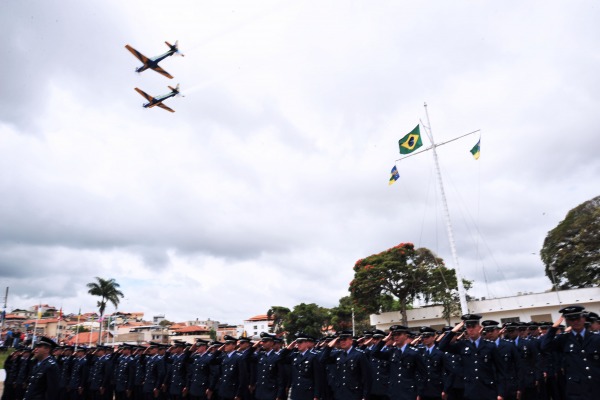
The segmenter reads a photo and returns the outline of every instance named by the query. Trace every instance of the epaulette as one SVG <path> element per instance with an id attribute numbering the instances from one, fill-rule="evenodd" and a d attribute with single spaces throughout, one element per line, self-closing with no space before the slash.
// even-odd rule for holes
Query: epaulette
<path id="1" fill-rule="evenodd" d="M 361 349 L 356 348 L 354 349 L 361 353 L 365 354 L 365 351 Z"/>

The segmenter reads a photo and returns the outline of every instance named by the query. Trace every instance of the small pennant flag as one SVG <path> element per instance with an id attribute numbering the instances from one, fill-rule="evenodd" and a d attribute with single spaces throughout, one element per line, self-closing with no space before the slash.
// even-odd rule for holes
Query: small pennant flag
<path id="1" fill-rule="evenodd" d="M 478 160 L 480 156 L 480 139 L 475 146 L 470 150 L 471 153 L 475 159 L 476 160 Z"/>
<path id="2" fill-rule="evenodd" d="M 389 185 L 391 185 L 396 182 L 399 178 L 400 176 L 399 174 L 396 166 L 394 166 L 391 170 L 389 181 Z"/>
<path id="3" fill-rule="evenodd" d="M 399 146 L 400 154 L 407 154 L 411 153 L 417 149 L 422 146 L 422 144 L 419 125 L 417 125 L 412 131 L 399 140 Z"/>

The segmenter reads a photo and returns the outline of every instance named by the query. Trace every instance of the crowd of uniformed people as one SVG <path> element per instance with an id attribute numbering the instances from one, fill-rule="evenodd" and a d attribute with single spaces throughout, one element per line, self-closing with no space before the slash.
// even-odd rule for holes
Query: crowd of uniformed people
<path id="1" fill-rule="evenodd" d="M 295 340 L 286 345 L 281 337 L 263 332 L 258 340 L 225 336 L 223 342 L 199 340 L 192 345 L 180 340 L 166 346 L 152 342 L 145 346 L 124 344 L 114 348 L 108 345 L 89 348 L 58 345 L 44 336 L 32 348 L 19 347 L 5 362 L 6 376 L 2 400 L 183 400 L 336 400 L 452 400 L 463 399 L 474 400 L 527 399 L 544 400 L 600 400 L 600 321 L 597 314 L 585 311 L 581 306 L 569 306 L 560 310 L 563 316 L 554 323 L 508 323 L 501 325 L 476 314 L 463 315 L 461 324 L 438 331 L 424 326 L 416 332 L 402 325 L 394 325 L 386 332 L 374 330 L 355 338 L 350 330 L 318 339 L 301 332 L 296 333 Z"/>

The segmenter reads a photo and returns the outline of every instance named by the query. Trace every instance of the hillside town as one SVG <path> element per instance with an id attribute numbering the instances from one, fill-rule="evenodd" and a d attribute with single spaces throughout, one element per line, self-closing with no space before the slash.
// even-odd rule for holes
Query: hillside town
<path id="1" fill-rule="evenodd" d="M 45 336 L 62 345 L 71 345 L 88 346 L 99 343 L 108 344 L 140 344 L 152 342 L 167 344 L 179 339 L 191 344 L 199 340 L 214 340 L 221 341 L 226 335 L 235 336 L 255 336 L 263 332 L 270 332 L 273 320 L 262 314 L 250 317 L 239 324 L 229 324 L 209 319 L 184 321 L 172 323 L 165 319 L 165 315 L 156 315 L 147 320 L 142 312 L 116 312 L 99 317 L 98 312 L 65 313 L 59 308 L 46 304 L 32 306 L 27 309 L 15 309 L 6 315 L 2 323 L 1 344 L 7 347 L 16 347 L 19 343 L 30 346 L 35 337 Z"/>

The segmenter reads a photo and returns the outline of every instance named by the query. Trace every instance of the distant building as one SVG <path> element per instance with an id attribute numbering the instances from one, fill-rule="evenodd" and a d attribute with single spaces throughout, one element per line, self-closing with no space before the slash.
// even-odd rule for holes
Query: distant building
<path id="1" fill-rule="evenodd" d="M 221 322 L 212 320 L 210 318 L 206 320 L 199 320 L 197 317 L 195 321 L 187 321 L 185 322 L 186 326 L 205 326 L 210 329 L 217 331 L 217 329 Z"/>
<path id="2" fill-rule="evenodd" d="M 193 325 L 195 326 L 187 326 L 181 327 L 174 329 L 169 329 L 170 333 L 169 340 L 171 343 L 175 340 L 182 340 L 186 342 L 191 344 L 195 343 L 197 339 L 210 340 L 210 329 L 205 326 Z"/>
<path id="3" fill-rule="evenodd" d="M 273 320 L 265 314 L 263 315 L 258 315 L 250 318 L 244 321 L 244 331 L 243 335 L 250 337 L 256 336 L 263 332 L 272 332 Z"/>
<path id="4" fill-rule="evenodd" d="M 159 315 L 153 316 L 153 324 L 157 325 L 161 322 L 165 320 L 165 315 L 163 314 L 161 315 Z"/>
<path id="5" fill-rule="evenodd" d="M 115 342 L 122 343 L 138 344 L 145 343 L 152 341 L 166 344 L 170 342 L 169 337 L 169 331 L 164 327 L 157 325 L 144 325 L 140 326 L 134 326 L 126 333 L 119 333 L 115 338 Z"/>
<path id="6" fill-rule="evenodd" d="M 494 320 L 501 323 L 510 322 L 553 322 L 560 317 L 558 310 L 568 305 L 576 304 L 584 306 L 588 311 L 600 312 L 600 287 L 536 293 L 528 293 L 515 296 L 490 299 L 477 299 L 468 302 L 469 312 L 483 315 L 484 319 Z M 442 306 L 427 306 L 407 310 L 408 326 L 412 328 L 423 326 L 429 326 L 437 330 L 449 323 L 442 316 Z M 382 330 L 386 330 L 392 325 L 400 323 L 402 318 L 399 311 L 373 314 L 370 317 L 371 324 Z M 460 323 L 460 316 L 450 318 L 450 326 Z"/>
<path id="7" fill-rule="evenodd" d="M 241 335 L 240 331 L 243 330 L 243 326 L 241 327 L 234 325 L 224 324 L 220 324 L 217 328 L 216 333 L 216 337 L 218 341 L 222 341 L 225 335 L 234 336 L 232 337 L 237 337 L 241 336 Z"/>

